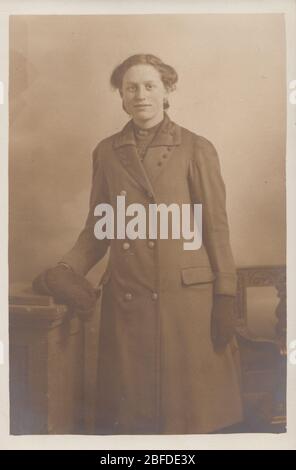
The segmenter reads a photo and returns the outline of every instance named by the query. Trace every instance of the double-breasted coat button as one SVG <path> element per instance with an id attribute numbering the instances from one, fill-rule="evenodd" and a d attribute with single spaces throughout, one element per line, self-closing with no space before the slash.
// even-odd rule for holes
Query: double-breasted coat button
<path id="1" fill-rule="evenodd" d="M 126 242 L 124 242 L 122 246 L 124 250 L 128 250 L 130 247 L 130 243 Z"/>
<path id="2" fill-rule="evenodd" d="M 158 163 L 158 166 L 162 166 L 162 162 L 160 160 Z"/>
<path id="3" fill-rule="evenodd" d="M 128 292 L 126 293 L 125 293 L 124 297 L 126 301 L 128 301 L 132 300 L 132 294 Z"/>
<path id="4" fill-rule="evenodd" d="M 148 191 L 147 190 L 147 195 L 151 200 L 153 197 L 153 196 L 152 192 Z"/>
<path id="5" fill-rule="evenodd" d="M 121 196 L 126 196 L 127 195 L 127 191 L 125 190 L 121 190 L 120 193 Z"/>
<path id="6" fill-rule="evenodd" d="M 152 249 L 153 248 L 155 247 L 155 242 L 151 240 L 149 241 L 148 242 L 148 247 Z"/>
<path id="7" fill-rule="evenodd" d="M 151 296 L 152 298 L 152 300 L 156 301 L 158 298 L 158 294 L 155 292 L 153 292 Z"/>
<path id="8" fill-rule="evenodd" d="M 164 159 L 168 158 L 167 157 L 167 154 L 163 154 L 162 157 Z"/>

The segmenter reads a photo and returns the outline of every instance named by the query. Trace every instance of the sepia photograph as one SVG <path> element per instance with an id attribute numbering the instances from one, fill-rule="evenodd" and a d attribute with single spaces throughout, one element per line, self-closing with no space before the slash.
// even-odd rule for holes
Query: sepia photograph
<path id="1" fill-rule="evenodd" d="M 286 188 L 287 92 L 287 50 L 285 16 L 281 13 L 132 14 L 128 15 L 14 14 L 9 17 L 9 434 L 14 435 L 62 435 L 113 436 L 230 434 L 263 433 L 279 435 L 287 433 Z"/>

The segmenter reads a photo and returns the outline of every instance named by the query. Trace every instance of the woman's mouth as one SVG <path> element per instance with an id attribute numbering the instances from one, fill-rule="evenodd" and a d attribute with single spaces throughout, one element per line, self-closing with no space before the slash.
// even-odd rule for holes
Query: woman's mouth
<path id="1" fill-rule="evenodd" d="M 135 108 L 144 108 L 152 106 L 149 104 L 137 104 L 139 105 L 134 105 Z"/>

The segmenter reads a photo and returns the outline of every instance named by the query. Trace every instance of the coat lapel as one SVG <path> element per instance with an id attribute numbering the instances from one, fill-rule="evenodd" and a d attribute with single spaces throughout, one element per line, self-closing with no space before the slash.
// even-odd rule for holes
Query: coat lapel
<path id="1" fill-rule="evenodd" d="M 154 194 L 153 189 L 153 182 L 164 169 L 170 159 L 174 148 L 181 143 L 181 134 L 179 126 L 172 122 L 165 113 L 164 121 L 150 144 L 143 164 L 138 155 L 133 128 L 132 121 L 128 122 L 120 133 L 117 134 L 113 143 L 114 148 L 123 166 L 138 184 L 148 193 Z"/>
<path id="2" fill-rule="evenodd" d="M 179 126 L 170 120 L 168 116 L 165 113 L 165 118 L 161 127 L 150 144 L 143 163 L 147 174 L 152 185 L 153 185 L 156 180 L 165 169 L 169 163 L 174 153 L 175 148 L 181 144 L 181 130 Z"/>
<path id="3" fill-rule="evenodd" d="M 129 121 L 120 133 L 117 134 L 113 142 L 113 146 L 120 161 L 122 165 L 125 169 L 131 176 L 145 191 L 145 192 L 154 196 L 153 188 L 138 155 L 134 133 L 133 128 L 132 121 Z"/>

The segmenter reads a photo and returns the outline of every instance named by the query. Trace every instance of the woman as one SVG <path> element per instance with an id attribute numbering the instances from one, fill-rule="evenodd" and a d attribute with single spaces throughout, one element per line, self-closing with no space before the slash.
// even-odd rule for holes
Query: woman
<path id="1" fill-rule="evenodd" d="M 111 77 L 111 85 L 119 91 L 124 109 L 131 118 L 122 131 L 100 142 L 93 153 L 93 177 L 89 213 L 85 226 L 72 250 L 64 256 L 59 266 L 47 271 L 43 284 L 57 297 L 66 301 L 83 313 L 92 311 L 95 296 L 84 276 L 105 254 L 110 245 L 110 255 L 108 267 L 101 283 L 102 293 L 98 373 L 97 434 L 190 434 L 214 432 L 241 421 L 241 403 L 236 349 L 233 337 L 233 312 L 236 289 L 236 274 L 229 241 L 228 223 L 225 207 L 225 190 L 215 149 L 209 141 L 172 122 L 166 112 L 169 93 L 176 87 L 177 75 L 174 69 L 153 55 L 141 54 L 129 57 L 114 70 Z M 119 194 L 125 197 L 126 205 L 137 203 L 147 208 L 151 204 L 202 204 L 203 242 L 199 250 L 184 250 L 184 239 L 170 236 L 166 239 L 120 238 L 98 240 L 93 233 L 97 220 L 94 211 L 98 204 L 109 203 L 115 210 Z"/>

